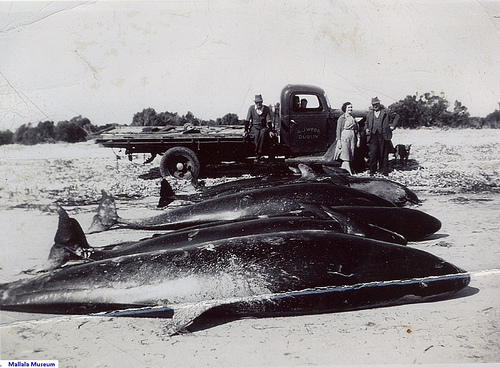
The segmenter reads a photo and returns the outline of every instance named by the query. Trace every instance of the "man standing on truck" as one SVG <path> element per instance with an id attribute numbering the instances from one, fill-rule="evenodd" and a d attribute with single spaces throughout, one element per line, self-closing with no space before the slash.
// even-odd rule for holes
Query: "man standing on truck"
<path id="1" fill-rule="evenodd" d="M 263 105 L 263 99 L 260 94 L 255 96 L 254 105 L 249 107 L 245 123 L 245 134 L 250 136 L 254 142 L 256 156 L 255 161 L 260 161 L 267 143 L 269 135 L 272 130 L 272 118 L 270 110 L 268 106 Z"/>
<path id="2" fill-rule="evenodd" d="M 387 176 L 388 174 L 388 155 L 392 149 L 392 131 L 397 127 L 399 120 L 399 115 L 396 113 L 392 113 L 388 110 L 382 107 L 379 99 L 376 97 L 372 99 L 372 107 L 367 116 L 366 126 L 365 124 L 367 142 L 369 149 L 369 157 L 368 164 L 370 175 L 374 175 L 378 170 L 382 175 Z M 392 118 L 392 125 L 390 122 L 390 118 Z"/>

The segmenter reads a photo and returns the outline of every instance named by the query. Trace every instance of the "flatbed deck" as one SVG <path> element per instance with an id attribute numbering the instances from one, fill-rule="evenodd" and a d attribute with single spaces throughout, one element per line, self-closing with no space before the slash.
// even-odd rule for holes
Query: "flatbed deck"
<path id="1" fill-rule="evenodd" d="M 99 137 L 95 139 L 95 142 L 109 148 L 129 148 L 134 152 L 142 153 L 158 150 L 163 151 L 166 144 L 171 145 L 195 143 L 200 144 L 208 144 L 231 143 L 242 144 L 245 142 L 243 126 L 207 126 L 195 127 L 186 130 L 182 127 L 174 126 L 157 127 L 131 126 L 121 126 L 107 132 L 102 133 Z"/>

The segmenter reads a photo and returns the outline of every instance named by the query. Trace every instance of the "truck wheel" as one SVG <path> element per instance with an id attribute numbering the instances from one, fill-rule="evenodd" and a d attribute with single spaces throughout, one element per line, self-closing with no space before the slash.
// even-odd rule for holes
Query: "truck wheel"
<path id="1" fill-rule="evenodd" d="M 160 172 L 163 177 L 172 176 L 178 179 L 192 180 L 197 181 L 200 171 L 200 162 L 195 152 L 188 148 L 180 146 L 178 147 L 173 147 L 167 150 L 160 161 Z"/>

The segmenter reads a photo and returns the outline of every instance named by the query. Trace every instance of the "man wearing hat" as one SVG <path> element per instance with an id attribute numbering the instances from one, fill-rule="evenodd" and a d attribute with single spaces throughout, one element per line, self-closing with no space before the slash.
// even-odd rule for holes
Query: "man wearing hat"
<path id="1" fill-rule="evenodd" d="M 372 107 L 367 116 L 367 120 L 365 125 L 367 142 L 369 149 L 369 155 L 368 164 L 370 175 L 374 175 L 378 171 L 383 175 L 388 176 L 388 155 L 392 145 L 392 131 L 397 127 L 399 120 L 399 115 L 395 113 L 392 113 L 382 107 L 379 99 L 376 97 L 371 99 Z M 390 117 L 394 120 L 390 124 Z"/>
<path id="2" fill-rule="evenodd" d="M 254 105 L 249 107 L 245 123 L 245 133 L 249 135 L 253 139 L 255 147 L 256 159 L 257 161 L 261 159 L 269 133 L 272 129 L 272 119 L 269 107 L 263 105 L 263 99 L 260 94 L 255 96 Z"/>

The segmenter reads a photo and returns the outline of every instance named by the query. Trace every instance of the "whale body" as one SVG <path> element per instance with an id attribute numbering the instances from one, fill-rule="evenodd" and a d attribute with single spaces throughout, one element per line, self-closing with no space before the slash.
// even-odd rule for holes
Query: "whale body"
<path id="1" fill-rule="evenodd" d="M 267 188 L 282 185 L 298 183 L 315 182 L 320 182 L 349 187 L 358 190 L 373 194 L 385 199 L 397 206 L 401 207 L 407 204 L 416 204 L 420 203 L 418 196 L 406 186 L 386 178 L 355 176 L 341 174 L 337 170 L 333 170 L 326 167 L 320 175 L 310 167 L 304 164 L 299 164 L 298 169 L 301 175 L 273 175 L 241 179 L 231 181 L 202 189 L 200 192 L 188 195 L 176 195 L 167 180 L 163 179 L 161 183 L 162 189 L 160 193 L 160 199 L 161 207 L 165 206 L 177 199 L 197 202 L 216 197 L 251 190 Z"/>
<path id="2" fill-rule="evenodd" d="M 453 293 L 469 285 L 470 277 L 464 270 L 429 253 L 408 247 L 340 233 L 328 230 L 298 230 L 263 234 L 256 234 L 197 243 L 173 249 L 136 254 L 65 267 L 31 278 L 0 285 L 0 309 L 14 311 L 59 314 L 82 314 L 103 313 L 120 316 L 157 317 L 173 317 L 187 306 L 197 306 L 182 323 L 183 327 L 205 313 L 217 311 L 238 316 L 265 316 L 321 313 L 388 305 L 406 297 L 422 300 L 431 297 Z"/>
<path id="3" fill-rule="evenodd" d="M 296 183 L 240 192 L 205 200 L 201 202 L 166 210 L 161 215 L 135 220 L 121 219 L 117 214 L 113 203 L 105 192 L 97 213 L 88 232 L 97 232 L 107 230 L 113 226 L 146 229 L 176 229 L 210 222 L 232 220 L 258 216 L 275 215 L 303 209 L 305 204 L 333 206 L 372 206 L 397 207 L 392 203 L 375 195 L 350 188 L 326 183 Z"/>

